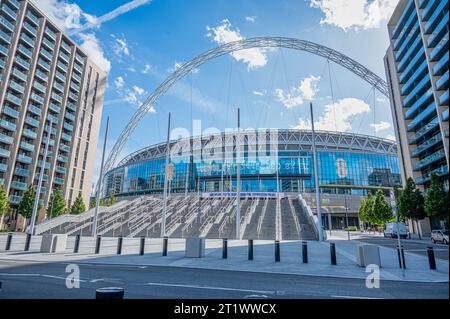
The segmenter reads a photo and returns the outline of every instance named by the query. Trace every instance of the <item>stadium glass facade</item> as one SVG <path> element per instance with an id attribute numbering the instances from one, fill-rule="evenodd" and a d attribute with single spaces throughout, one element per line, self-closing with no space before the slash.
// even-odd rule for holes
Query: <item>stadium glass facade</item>
<path id="1" fill-rule="evenodd" d="M 318 134 L 318 142 L 319 181 L 322 192 L 327 193 L 362 195 L 377 188 L 388 189 L 401 184 L 399 166 L 394 142 L 371 137 L 339 133 L 335 134 L 324 132 Z M 314 175 L 310 137 L 310 133 L 290 130 L 278 133 L 278 144 L 275 152 L 255 151 L 259 147 L 251 147 L 257 144 L 244 137 L 245 142 L 241 150 L 241 190 L 251 192 L 274 192 L 278 190 L 276 181 L 278 176 L 280 192 L 314 192 Z M 213 148 L 214 156 L 206 158 L 205 153 L 212 152 L 205 147 L 193 148 L 192 156 L 177 156 L 176 160 L 171 157 L 171 165 L 173 169 L 173 177 L 169 184 L 170 192 L 207 192 L 236 191 L 237 156 L 235 139 L 229 135 L 222 135 L 223 139 L 230 138 L 231 147 L 222 146 Z M 103 193 L 106 196 L 114 195 L 120 196 L 159 193 L 163 191 L 164 184 L 165 146 L 161 144 L 150 147 L 132 154 L 114 169 L 105 174 Z M 201 144 L 194 139 L 187 139 L 187 145 Z M 344 145 L 342 138 L 348 142 Z"/>

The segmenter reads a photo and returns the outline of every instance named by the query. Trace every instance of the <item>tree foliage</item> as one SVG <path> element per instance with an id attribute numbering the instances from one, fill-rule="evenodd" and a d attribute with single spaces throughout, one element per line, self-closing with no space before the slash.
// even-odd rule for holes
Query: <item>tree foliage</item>
<path id="1" fill-rule="evenodd" d="M 23 217 L 28 219 L 32 217 L 32 214 L 35 197 L 35 193 L 34 186 L 30 185 L 26 191 L 25 191 L 21 200 L 18 207 L 18 211 Z M 38 203 L 38 210 L 40 209 L 40 205 Z"/>
<path id="2" fill-rule="evenodd" d="M 372 213 L 369 217 L 371 220 L 372 224 L 380 226 L 385 224 L 387 222 L 393 220 L 394 217 L 390 206 L 386 199 L 382 190 L 377 190 L 374 202 Z"/>
<path id="3" fill-rule="evenodd" d="M 86 208 L 82 197 L 81 192 L 79 192 L 71 208 L 71 214 L 80 214 L 86 211 Z"/>
<path id="4" fill-rule="evenodd" d="M 420 190 L 416 186 L 414 181 L 411 177 L 407 179 L 405 187 L 399 193 L 397 197 L 397 206 L 398 212 L 400 217 L 407 219 L 417 220 L 424 219 L 426 216 L 424 206 L 424 198 Z"/>
<path id="5" fill-rule="evenodd" d="M 68 211 L 64 197 L 62 194 L 61 190 L 57 189 L 55 190 L 54 190 L 48 204 L 47 209 L 47 216 L 50 218 L 56 217 L 61 215 L 67 213 Z"/>
<path id="6" fill-rule="evenodd" d="M 449 194 L 445 191 L 443 183 L 440 181 L 438 176 L 434 172 L 431 175 L 431 184 L 427 191 L 425 198 L 424 205 L 425 212 L 427 216 L 431 217 L 435 217 L 448 222 L 449 218 Z"/>
<path id="7" fill-rule="evenodd" d="M 9 206 L 9 202 L 8 197 L 3 186 L 4 185 L 0 185 L 0 215 L 6 215 L 9 211 L 10 207 Z"/>

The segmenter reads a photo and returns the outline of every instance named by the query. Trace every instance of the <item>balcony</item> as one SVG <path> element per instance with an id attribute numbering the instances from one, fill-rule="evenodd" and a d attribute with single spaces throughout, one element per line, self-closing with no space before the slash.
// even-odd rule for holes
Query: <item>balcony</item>
<path id="1" fill-rule="evenodd" d="M 67 169 L 65 168 L 66 167 L 56 166 L 55 170 L 56 172 L 61 174 L 65 174 L 67 173 Z"/>
<path id="2" fill-rule="evenodd" d="M 449 72 L 447 69 L 446 73 L 443 74 L 440 79 L 436 81 L 436 88 L 438 91 L 441 90 L 445 90 L 443 89 L 448 88 L 449 78 Z"/>
<path id="3" fill-rule="evenodd" d="M 449 53 L 450 52 L 447 52 L 433 68 L 433 75 L 437 76 L 438 75 L 442 75 L 447 69 L 448 71 Z"/>
<path id="4" fill-rule="evenodd" d="M 63 93 L 64 91 L 64 86 L 55 81 L 53 87 L 57 89 L 60 93 Z"/>
<path id="5" fill-rule="evenodd" d="M 28 184 L 23 182 L 16 181 L 12 181 L 11 186 L 11 188 L 18 190 L 23 190 L 23 191 L 27 190 L 28 186 Z"/>
<path id="6" fill-rule="evenodd" d="M 415 101 L 419 99 L 421 95 L 423 95 L 424 91 L 428 90 L 431 86 L 430 78 L 427 74 L 419 83 L 418 82 L 412 91 L 407 95 L 403 101 L 403 105 L 404 107 L 408 107 L 412 105 Z"/>
<path id="7" fill-rule="evenodd" d="M 400 71 L 401 73 L 399 77 L 400 83 L 404 83 L 410 77 L 412 73 L 414 73 L 417 68 L 425 59 L 425 52 L 423 48 L 421 48 L 416 54 L 403 71 Z"/>
<path id="8" fill-rule="evenodd" d="M 12 74 L 15 76 L 19 79 L 25 82 L 27 81 L 27 75 L 19 70 L 20 69 L 14 68 L 12 70 Z"/>
<path id="9" fill-rule="evenodd" d="M 59 95 L 55 93 L 52 93 L 51 97 L 53 97 L 51 98 L 60 103 L 64 102 L 63 101 L 63 98 Z"/>
<path id="10" fill-rule="evenodd" d="M 44 169 L 50 169 L 50 164 L 49 162 L 45 162 L 44 167 Z M 38 160 L 37 165 L 37 166 L 42 168 L 43 163 L 42 160 Z"/>
<path id="11" fill-rule="evenodd" d="M 46 62 L 41 59 L 43 58 L 39 58 L 38 61 L 38 65 L 48 72 L 50 72 L 51 68 L 50 64 L 49 64 Z"/>
<path id="12" fill-rule="evenodd" d="M 8 48 L 0 44 L 0 53 L 4 55 L 4 56 L 8 56 L 9 50 Z"/>
<path id="13" fill-rule="evenodd" d="M 448 108 L 442 112 L 442 119 L 443 121 L 447 121 L 449 118 L 449 110 Z"/>
<path id="14" fill-rule="evenodd" d="M 34 152 L 35 148 L 35 146 L 34 145 L 24 141 L 21 141 L 20 146 L 22 149 L 32 152 Z"/>
<path id="15" fill-rule="evenodd" d="M 32 162 L 32 158 L 24 154 L 18 154 L 17 157 L 17 161 L 22 162 L 20 163 L 31 164 Z"/>
<path id="16" fill-rule="evenodd" d="M 61 44 L 61 48 L 65 50 L 66 52 L 70 54 L 71 50 L 71 48 L 66 42 L 62 41 Z"/>
<path id="17" fill-rule="evenodd" d="M 55 73 L 55 77 L 57 77 L 60 81 L 65 82 L 66 82 L 66 77 L 61 73 L 57 71 Z"/>
<path id="18" fill-rule="evenodd" d="M 49 109 L 50 109 L 56 113 L 60 113 L 61 108 L 55 104 L 54 103 L 50 103 L 49 105 Z"/>
<path id="19" fill-rule="evenodd" d="M 15 57 L 15 62 L 23 68 L 28 71 L 30 68 L 30 63 L 26 61 L 18 56 Z"/>
<path id="20" fill-rule="evenodd" d="M 393 36 L 393 38 L 397 38 L 402 30 L 405 24 L 405 19 L 409 19 L 414 9 L 414 3 L 412 3 L 410 2 L 403 12 L 399 19 L 397 24 L 394 29 L 392 34 Z"/>
<path id="21" fill-rule="evenodd" d="M 4 17 L 0 16 L 0 24 L 4 26 L 12 32 L 13 32 L 15 28 L 14 24 L 10 22 L 6 19 Z"/>
<path id="22" fill-rule="evenodd" d="M 49 27 L 46 27 L 45 30 L 45 34 L 51 38 L 52 39 L 56 41 L 57 38 L 56 33 L 49 29 Z"/>
<path id="23" fill-rule="evenodd" d="M 4 119 L 1 119 L 0 124 L 0 126 L 7 130 L 14 132 L 16 131 L 16 124 L 10 122 Z"/>
<path id="24" fill-rule="evenodd" d="M 423 62 L 403 86 L 400 91 L 401 95 L 405 95 L 409 94 L 416 84 L 418 78 L 422 78 L 427 75 L 428 72 L 427 61 L 423 61 Z"/>
<path id="25" fill-rule="evenodd" d="M 59 122 L 58 118 L 50 114 L 47 115 L 47 120 L 52 122 L 54 124 L 58 124 Z"/>
<path id="26" fill-rule="evenodd" d="M 83 69 L 75 63 L 73 66 L 73 69 L 77 71 L 80 75 L 83 73 Z"/>
<path id="27" fill-rule="evenodd" d="M 40 96 L 33 92 L 30 96 L 31 98 L 32 99 L 40 104 L 44 104 L 44 98 Z"/>
<path id="28" fill-rule="evenodd" d="M 432 51 L 431 50 L 430 56 L 430 60 L 433 62 L 439 59 L 447 52 L 448 52 L 449 45 L 448 44 L 449 37 L 449 33 L 447 32 L 444 37 L 443 37 Z"/>
<path id="29" fill-rule="evenodd" d="M 81 77 L 76 74 L 77 73 L 72 73 L 72 79 L 74 79 L 77 83 L 81 83 Z"/>
<path id="30" fill-rule="evenodd" d="M 4 40 L 8 45 L 11 41 L 11 36 L 4 32 L 5 31 L 0 30 L 0 39 Z"/>
<path id="31" fill-rule="evenodd" d="M 449 103 L 449 91 L 447 88 L 446 92 L 443 93 L 439 98 L 439 105 L 441 106 L 445 105 Z"/>
<path id="32" fill-rule="evenodd" d="M 415 171 L 420 170 L 426 166 L 439 160 L 445 158 L 445 153 L 443 149 L 440 150 L 426 157 L 418 162 L 413 168 Z"/>
<path id="33" fill-rule="evenodd" d="M 64 185 L 65 182 L 63 178 L 55 177 L 54 182 L 54 183 L 60 185 Z"/>
<path id="34" fill-rule="evenodd" d="M 52 61 L 53 57 L 53 55 L 49 52 L 47 51 L 43 48 L 41 48 L 40 53 L 43 57 L 45 57 L 48 61 Z"/>
<path id="35" fill-rule="evenodd" d="M 439 3 L 439 1 L 437 1 L 433 0 L 435 1 L 430 1 L 426 6 L 422 12 L 421 16 L 423 21 L 427 21 L 430 17 L 434 11 L 434 10 Z"/>
<path id="36" fill-rule="evenodd" d="M 445 14 L 443 18 L 436 28 L 433 32 L 428 39 L 428 48 L 431 48 L 436 46 L 439 41 L 448 30 L 447 28 L 449 20 L 449 15 L 447 14 L 449 13 Z"/>
<path id="37" fill-rule="evenodd" d="M 0 133 L 0 142 L 2 142 L 6 144 L 12 144 L 13 140 L 13 137 L 7 135 L 2 133 Z"/>
<path id="38" fill-rule="evenodd" d="M 5 65 L 6 64 L 4 60 L 0 59 L 0 69 L 4 69 Z"/>
<path id="39" fill-rule="evenodd" d="M 61 150 L 65 152 L 70 152 L 70 146 L 66 145 L 62 143 L 60 143 L 59 146 L 60 150 Z"/>
<path id="40" fill-rule="evenodd" d="M 73 101 L 77 102 L 78 100 L 78 95 L 71 92 L 69 94 L 69 99 L 70 97 Z"/>
<path id="41" fill-rule="evenodd" d="M 46 87 L 38 82 L 36 81 L 33 82 L 33 87 L 35 88 L 43 94 L 46 94 Z"/>
<path id="42" fill-rule="evenodd" d="M 17 16 L 17 13 L 10 8 L 9 6 L 4 3 L 3 3 L 1 7 L 1 10 L 8 15 L 11 19 L 16 20 Z"/>
<path id="43" fill-rule="evenodd" d="M 11 157 L 10 156 L 10 151 L 5 149 L 4 148 L 0 146 L 0 157 L 7 158 Z"/>
<path id="44" fill-rule="evenodd" d="M 25 120 L 25 122 L 31 126 L 38 128 L 40 126 L 40 122 L 37 120 L 29 116 L 27 116 Z"/>
<path id="45" fill-rule="evenodd" d="M 418 50 L 421 46 L 422 45 L 422 41 L 420 35 L 421 34 L 417 34 L 415 39 L 413 43 L 409 46 L 408 46 L 404 49 L 405 51 L 398 52 L 403 54 L 397 54 L 398 59 L 397 57 L 396 61 L 398 61 L 399 67 L 399 69 L 403 69 L 404 64 L 408 62 L 410 57 L 415 55 Z M 406 45 L 409 42 L 405 42 Z"/>
<path id="46" fill-rule="evenodd" d="M 72 82 L 70 86 L 76 93 L 79 93 L 80 89 L 80 87 L 74 83 Z"/>
<path id="47" fill-rule="evenodd" d="M 442 138 L 440 133 L 438 133 L 423 143 L 417 146 L 417 148 L 412 151 L 411 154 L 413 157 L 417 157 L 425 151 L 431 147 L 442 141 Z"/>
<path id="48" fill-rule="evenodd" d="M 66 104 L 66 108 L 74 112 L 76 112 L 77 106 L 74 104 L 69 102 Z"/>
<path id="49" fill-rule="evenodd" d="M 20 112 L 19 112 L 8 106 L 4 106 L 3 111 L 3 113 L 8 115 L 16 119 L 18 119 L 20 115 Z"/>
<path id="50" fill-rule="evenodd" d="M 33 54 L 33 52 L 24 46 L 25 45 L 19 44 L 17 48 L 19 52 L 20 52 L 30 59 L 32 58 Z"/>
<path id="51" fill-rule="evenodd" d="M 22 104 L 22 99 L 8 92 L 6 96 L 6 100 L 18 106 L 21 106 Z"/>
<path id="52" fill-rule="evenodd" d="M 0 172 L 6 172 L 8 168 L 8 166 L 6 164 L 0 163 Z M 2 179 L 4 178 L 0 179 L 0 185 L 4 185 L 4 179 Z"/>
<path id="53" fill-rule="evenodd" d="M 35 76 L 39 78 L 45 82 L 48 82 L 48 76 L 47 74 L 43 72 L 38 69 L 36 69 Z"/>
<path id="54" fill-rule="evenodd" d="M 59 61 L 58 61 L 57 65 L 60 69 L 64 71 L 64 73 L 67 73 L 68 67 Z"/>
<path id="55" fill-rule="evenodd" d="M 72 137 L 69 135 L 65 133 L 61 133 L 61 138 L 66 141 L 69 142 L 73 141 L 72 140 Z"/>
<path id="56" fill-rule="evenodd" d="M 36 115 L 41 116 L 42 114 L 42 110 L 38 107 L 31 104 L 28 105 L 28 110 L 32 113 Z"/>
<path id="57" fill-rule="evenodd" d="M 70 120 L 74 122 L 75 122 L 75 115 L 72 114 L 66 111 L 65 113 L 65 117 Z"/>
<path id="58" fill-rule="evenodd" d="M 23 177 L 28 177 L 30 174 L 30 170 L 21 168 L 16 168 L 15 171 L 15 175 Z"/>
<path id="59" fill-rule="evenodd" d="M 48 49 L 52 51 L 54 51 L 55 45 L 55 44 L 51 42 L 51 41 L 44 37 L 42 41 L 42 42 L 47 48 Z"/>
<path id="60" fill-rule="evenodd" d="M 39 18 L 32 13 L 31 11 L 27 11 L 26 16 L 35 26 L 38 26 L 39 24 Z"/>
<path id="61" fill-rule="evenodd" d="M 10 195 L 9 198 L 10 203 L 15 204 L 19 204 L 21 202 L 22 198 L 22 196 L 14 195 Z"/>
<path id="62" fill-rule="evenodd" d="M 32 48 L 35 47 L 35 39 L 34 41 L 31 37 L 24 33 L 21 33 L 20 38 L 23 41 L 27 44 Z"/>
<path id="63" fill-rule="evenodd" d="M 60 50 L 59 57 L 67 63 L 71 62 L 70 61 L 70 60 L 69 56 L 61 51 Z"/>
<path id="64" fill-rule="evenodd" d="M 19 1 L 15 0 L 9 0 L 9 3 L 17 9 L 21 8 L 20 7 L 20 5 Z"/>
<path id="65" fill-rule="evenodd" d="M 74 126 L 68 123 L 64 122 L 63 127 L 67 130 L 71 132 L 73 131 L 74 127 Z"/>
<path id="66" fill-rule="evenodd" d="M 29 138 L 34 139 L 36 139 L 38 134 L 33 131 L 29 129 L 25 129 L 22 131 L 22 135 Z"/>
<path id="67" fill-rule="evenodd" d="M 43 137 L 42 141 L 43 143 L 47 143 L 47 140 L 50 146 L 54 146 L 55 142 L 55 140 L 51 139 L 49 141 L 48 137 Z M 48 127 L 47 125 L 46 130 L 48 133 Z M 53 129 L 53 130 L 57 131 L 54 129 Z"/>
<path id="68" fill-rule="evenodd" d="M 448 174 L 448 167 L 445 165 L 444 165 L 435 170 L 432 171 L 432 173 L 436 173 L 438 176 L 442 176 Z M 423 175 L 422 177 L 414 179 L 417 185 L 421 185 L 430 180 L 430 175 Z"/>
<path id="69" fill-rule="evenodd" d="M 9 88 L 10 88 L 19 93 L 22 94 L 24 93 L 25 89 L 23 86 L 16 82 L 12 80 L 10 80 L 9 84 Z M 20 102 L 18 105 L 22 105 L 21 104 L 21 99 L 19 99 L 20 101 L 17 100 L 17 102 Z"/>
<path id="70" fill-rule="evenodd" d="M 420 112 L 407 126 L 407 131 L 411 131 L 415 129 L 421 122 L 427 120 L 425 119 L 435 114 L 436 114 L 436 107 L 433 101 L 426 109 L 425 109 Z"/>
<path id="71" fill-rule="evenodd" d="M 23 28 L 29 32 L 34 36 L 38 35 L 37 34 L 37 29 L 29 24 L 28 22 L 24 22 L 23 24 Z"/>

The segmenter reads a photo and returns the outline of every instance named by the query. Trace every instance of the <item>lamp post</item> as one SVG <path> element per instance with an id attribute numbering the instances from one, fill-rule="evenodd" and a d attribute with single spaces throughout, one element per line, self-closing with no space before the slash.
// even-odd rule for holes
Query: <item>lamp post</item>
<path id="1" fill-rule="evenodd" d="M 349 221 L 348 223 L 348 210 L 347 201 L 346 194 L 347 196 L 346 192 L 344 197 L 345 203 L 345 211 L 346 225 L 348 237 L 348 240 L 350 240 Z"/>

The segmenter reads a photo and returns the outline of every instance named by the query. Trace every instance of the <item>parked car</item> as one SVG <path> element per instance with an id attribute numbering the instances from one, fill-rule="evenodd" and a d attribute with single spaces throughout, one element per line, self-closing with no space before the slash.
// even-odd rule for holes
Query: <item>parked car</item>
<path id="1" fill-rule="evenodd" d="M 449 244 L 449 230 L 433 230 L 431 234 L 431 240 L 433 243 L 440 242 L 444 243 L 445 244 Z"/>
<path id="2" fill-rule="evenodd" d="M 383 232 L 385 237 L 397 238 L 398 234 L 396 233 L 398 232 L 397 228 L 397 224 L 396 222 L 392 222 L 390 223 L 386 223 L 384 227 L 384 231 Z M 405 223 L 400 222 L 399 224 L 398 222 L 398 226 L 400 237 L 401 238 L 406 238 L 408 234 L 407 229 Z"/>

